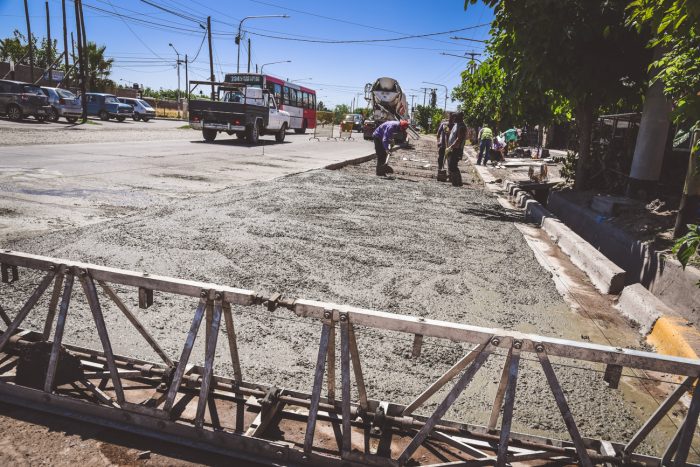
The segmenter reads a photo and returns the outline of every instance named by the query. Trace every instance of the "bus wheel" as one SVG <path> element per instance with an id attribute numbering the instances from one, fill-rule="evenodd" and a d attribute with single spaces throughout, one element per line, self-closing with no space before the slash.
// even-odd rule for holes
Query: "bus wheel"
<path id="1" fill-rule="evenodd" d="M 301 128 L 297 129 L 294 130 L 296 134 L 305 134 L 307 129 L 306 126 L 306 124 L 303 124 L 305 125 Z"/>
<path id="2" fill-rule="evenodd" d="M 212 129 L 203 128 L 202 131 L 203 137 L 206 142 L 213 142 L 215 139 L 217 135 L 217 131 Z"/>
<path id="3" fill-rule="evenodd" d="M 280 143 L 284 142 L 286 134 L 287 127 L 287 123 L 283 123 L 282 127 L 278 133 L 276 133 L 275 138 L 276 142 Z"/>

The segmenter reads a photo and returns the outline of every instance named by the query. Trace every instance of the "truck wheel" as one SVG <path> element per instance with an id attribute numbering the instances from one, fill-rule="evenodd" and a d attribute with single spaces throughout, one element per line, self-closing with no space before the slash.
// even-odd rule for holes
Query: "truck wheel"
<path id="1" fill-rule="evenodd" d="M 140 117 L 138 113 L 134 113 L 132 116 L 132 119 L 135 121 L 139 121 Z"/>
<path id="2" fill-rule="evenodd" d="M 278 133 L 276 133 L 275 138 L 276 142 L 280 143 L 284 142 L 286 134 L 287 127 L 287 123 L 283 123 L 282 127 Z"/>
<path id="3" fill-rule="evenodd" d="M 237 139 L 244 139 L 246 137 L 246 133 L 244 132 L 236 132 L 236 135 Z"/>
<path id="4" fill-rule="evenodd" d="M 18 121 L 22 120 L 23 115 L 21 110 L 19 106 L 14 105 L 10 105 L 7 109 L 7 115 L 9 120 L 14 121 Z"/>
<path id="5" fill-rule="evenodd" d="M 207 142 L 213 142 L 215 139 L 217 135 L 217 131 L 212 129 L 203 128 L 202 131 L 204 140 Z"/>
<path id="6" fill-rule="evenodd" d="M 257 122 L 248 126 L 247 133 L 246 137 L 249 144 L 257 144 L 259 141 L 259 129 L 258 127 Z"/>
<path id="7" fill-rule="evenodd" d="M 117 115 L 116 120 L 120 122 L 124 122 L 126 118 L 125 116 L 118 116 Z"/>
<path id="8" fill-rule="evenodd" d="M 104 121 L 108 121 L 109 119 L 110 118 L 108 113 L 104 110 L 103 110 L 99 112 L 99 118 Z"/>

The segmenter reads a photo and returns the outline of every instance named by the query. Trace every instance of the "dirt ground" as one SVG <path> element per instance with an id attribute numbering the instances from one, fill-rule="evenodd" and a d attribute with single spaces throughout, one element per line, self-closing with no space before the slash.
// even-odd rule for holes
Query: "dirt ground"
<path id="1" fill-rule="evenodd" d="M 580 329 L 589 326 L 586 318 L 570 309 L 558 293 L 548 274 L 541 268 L 513 223 L 522 221 L 519 215 L 503 209 L 494 198 L 475 185 L 458 188 L 423 177 L 380 178 L 372 175 L 372 163 L 342 171 L 316 171 L 222 191 L 197 199 L 185 200 L 150 210 L 149 216 L 133 216 L 75 230 L 68 230 L 8 245 L 16 250 L 253 289 L 262 293 L 281 292 L 287 296 L 323 300 L 405 314 L 574 339 L 581 339 Z M 271 314 L 258 307 L 236 311 L 237 330 L 245 379 L 310 391 L 320 327 L 281 311 Z M 420 359 L 410 359 L 411 338 L 358 328 L 358 337 L 369 395 L 377 399 L 407 403 L 464 354 L 467 346 L 427 339 Z M 639 425 L 634 405 L 604 385 L 601 374 L 584 369 L 563 367 L 557 370 L 583 434 L 617 440 L 631 435 Z M 565 438 L 565 428 L 536 364 L 526 360 L 522 367 L 513 429 Z M 154 307 L 137 313 L 171 357 L 179 356 L 196 302 L 156 294 Z M 498 355 L 487 364 L 447 416 L 482 425 L 487 421 L 504 358 Z M 156 359 L 115 308 L 106 306 L 107 322 L 117 353 Z M 89 347 L 100 348 L 80 292 L 75 292 L 66 332 L 66 341 Z M 25 274 L 25 279 L 3 290 L 4 303 L 28 289 L 38 278 Z M 220 338 L 216 373 L 231 374 L 226 350 Z M 136 309 L 136 291 L 118 290 L 131 308 Z M 30 317 L 32 327 L 41 329 L 44 310 Z M 203 353 L 201 338 L 192 357 L 201 362 Z"/>

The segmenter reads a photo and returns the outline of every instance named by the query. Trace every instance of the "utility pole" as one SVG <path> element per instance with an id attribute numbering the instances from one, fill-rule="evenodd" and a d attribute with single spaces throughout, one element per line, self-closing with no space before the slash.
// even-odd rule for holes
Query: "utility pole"
<path id="1" fill-rule="evenodd" d="M 29 50 L 30 68 L 30 82 L 34 83 L 34 62 L 33 45 L 29 13 L 28 8 L 28 1 L 24 0 L 25 13 L 28 37 Z"/>
<path id="2" fill-rule="evenodd" d="M 80 0 L 74 0 L 76 25 L 76 30 L 78 38 L 78 54 L 79 74 L 78 81 L 81 95 L 82 113 L 81 117 L 83 122 L 87 121 L 87 101 L 85 81 L 85 70 L 83 56 L 83 47 L 81 21 Z"/>
<path id="3" fill-rule="evenodd" d="M 250 73 L 251 59 L 251 40 L 252 39 L 248 38 L 248 54 L 247 73 Z"/>
<path id="4" fill-rule="evenodd" d="M 82 59 L 84 63 L 83 80 L 87 93 L 88 78 L 90 71 L 89 53 L 88 48 L 88 44 L 85 26 L 84 15 L 82 4 L 82 0 L 79 0 L 80 4 L 80 27 L 82 32 L 83 52 L 83 57 Z M 87 109 L 86 111 L 86 119 L 87 117 Z M 92 88 L 91 91 L 95 91 Z"/>
<path id="5" fill-rule="evenodd" d="M 64 82 L 67 78 L 69 66 L 68 49 L 67 32 L 66 9 L 65 0 L 62 0 L 62 9 L 63 31 L 64 53 Z"/>
<path id="6" fill-rule="evenodd" d="M 52 65 L 53 61 L 52 46 L 51 32 L 50 25 L 50 18 L 49 5 L 47 0 L 45 3 L 46 14 L 47 28 L 47 45 L 46 54 L 47 58 L 46 62 L 49 67 L 48 72 L 48 76 L 49 86 L 53 86 Z"/>
<path id="7" fill-rule="evenodd" d="M 189 88 L 188 69 L 188 56 L 189 55 L 185 54 L 185 75 L 186 87 L 187 91 L 186 94 L 186 98 L 189 99 L 189 95 L 190 93 Z"/>
<path id="8" fill-rule="evenodd" d="M 179 55 L 179 53 L 172 43 L 169 43 L 169 46 L 175 51 L 176 55 L 177 77 L 178 82 L 177 89 L 177 102 L 178 118 L 181 118 L 181 96 L 180 91 L 181 87 L 180 76 L 180 65 L 181 61 Z"/>
<path id="9" fill-rule="evenodd" d="M 209 52 L 210 74 L 210 81 L 212 82 L 211 87 L 211 101 L 215 100 L 215 91 L 213 82 L 215 81 L 212 50 L 211 22 L 211 16 L 208 16 L 207 21 L 208 46 Z"/>

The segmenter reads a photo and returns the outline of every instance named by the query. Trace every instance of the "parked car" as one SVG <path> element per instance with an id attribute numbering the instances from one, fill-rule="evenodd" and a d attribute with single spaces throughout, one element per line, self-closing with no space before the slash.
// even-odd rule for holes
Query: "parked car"
<path id="1" fill-rule="evenodd" d="M 363 118 L 361 114 L 347 114 L 344 119 L 344 122 L 353 122 L 353 131 L 362 131 L 363 127 L 363 122 L 364 122 Z"/>
<path id="2" fill-rule="evenodd" d="M 70 123 L 75 123 L 82 114 L 82 108 L 79 98 L 71 92 L 67 90 L 59 88 L 41 87 L 42 92 L 47 96 L 50 107 L 47 117 L 48 120 L 55 122 L 62 116 Z"/>
<path id="3" fill-rule="evenodd" d="M 148 102 L 142 99 L 130 98 L 119 98 L 119 102 L 132 106 L 133 110 L 133 120 L 135 121 L 142 120 L 147 123 L 152 118 L 154 119 L 156 115 L 156 111 L 151 106 Z"/>
<path id="4" fill-rule="evenodd" d="M 17 121 L 21 120 L 25 117 L 30 115 L 39 121 L 45 121 L 49 111 L 48 100 L 39 86 L 18 81 L 4 80 L 0 80 L 0 114 L 5 114 L 10 120 Z"/>
<path id="5" fill-rule="evenodd" d="M 88 115 L 97 116 L 102 120 L 108 121 L 111 118 L 115 118 L 122 123 L 128 117 L 133 117 L 133 109 L 130 105 L 119 102 L 118 98 L 112 94 L 96 93 L 86 93 L 87 103 L 87 107 Z"/>

